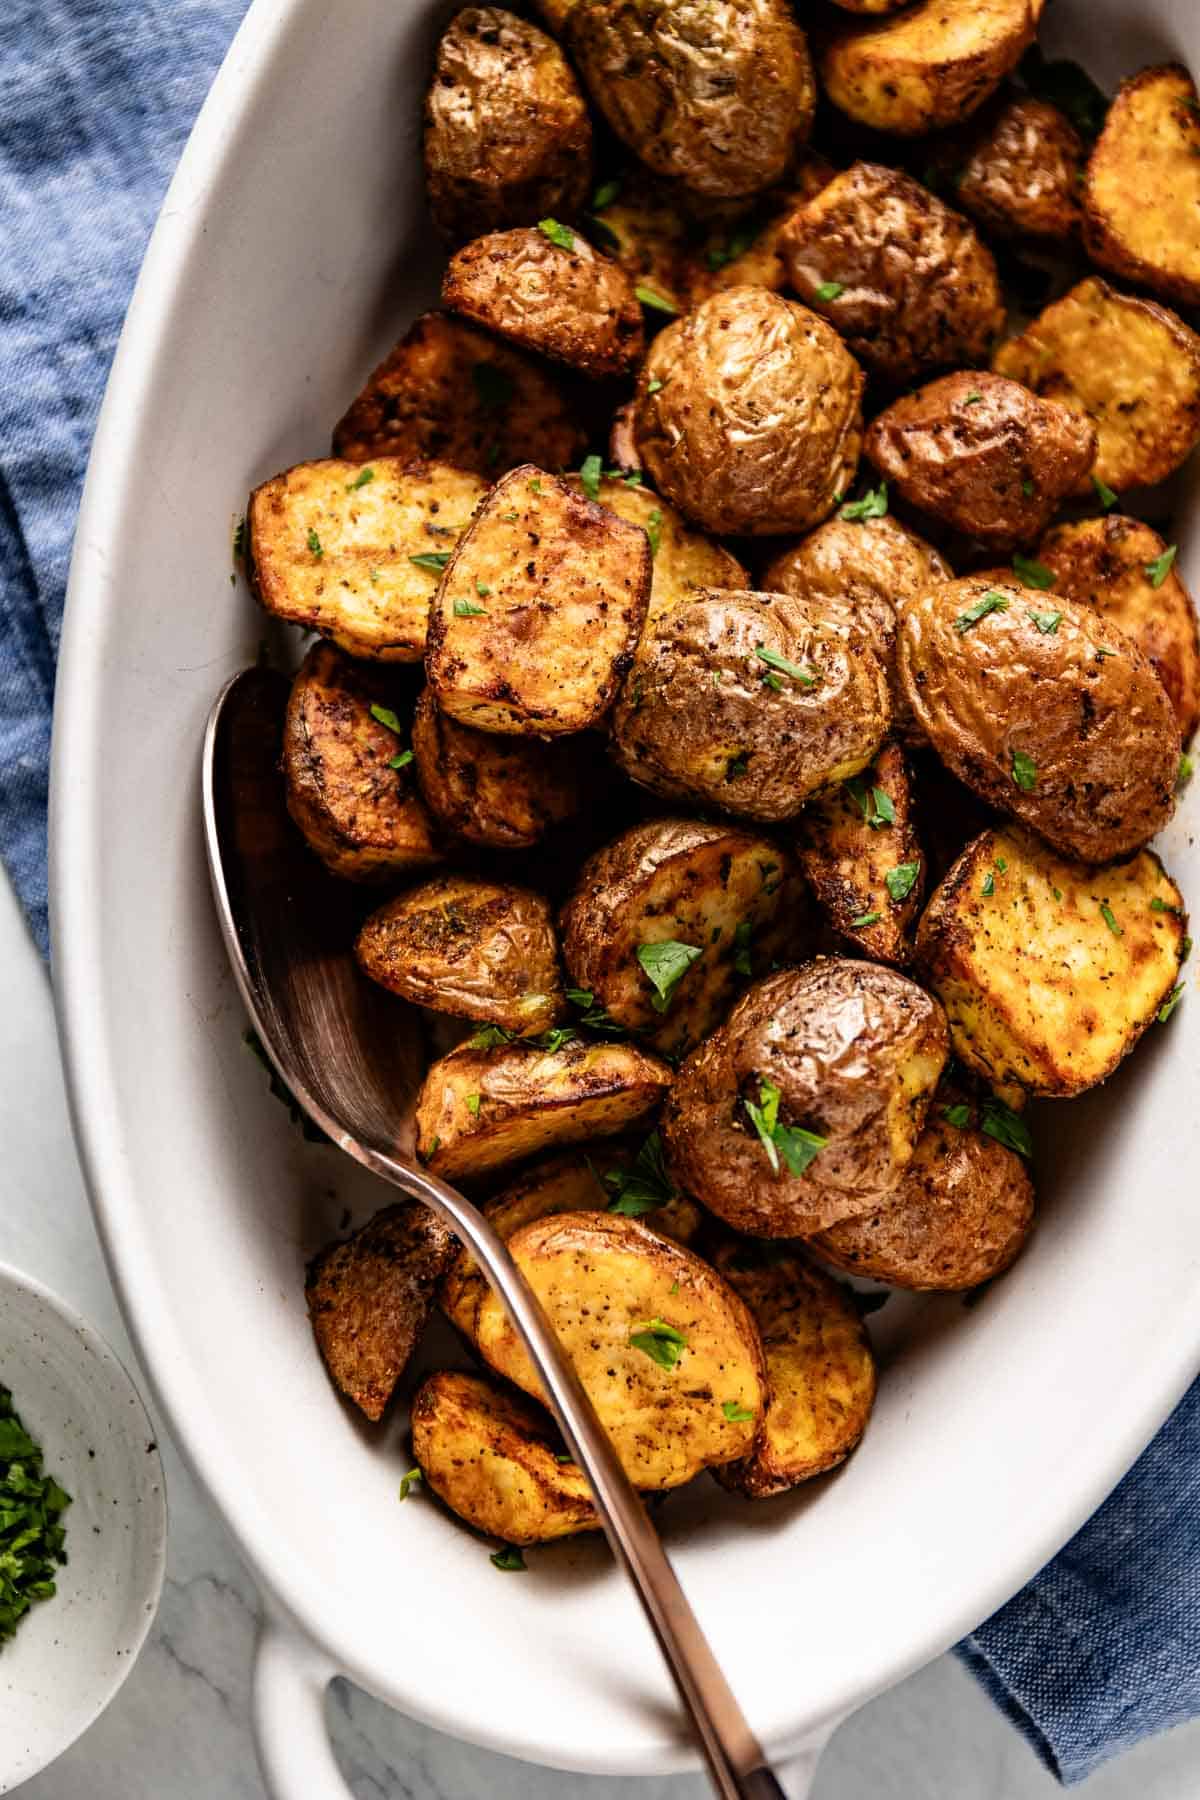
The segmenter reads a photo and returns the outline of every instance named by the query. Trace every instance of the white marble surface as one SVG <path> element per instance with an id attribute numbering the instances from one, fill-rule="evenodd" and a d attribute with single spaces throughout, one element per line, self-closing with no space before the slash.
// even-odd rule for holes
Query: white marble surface
<path id="1" fill-rule="evenodd" d="M 134 1673 L 104 1718 L 59 1761 L 21 1790 L 30 1800 L 263 1800 L 248 1723 L 248 1680 L 256 1617 L 255 1589 L 219 1523 L 162 1434 L 172 1520 L 168 1575 L 159 1619 Z M 5 1148 L 5 1190 L 0 1212 L 0 1257 L 47 1281 L 96 1323 L 128 1359 L 130 1354 L 90 1220 L 66 1117 L 48 983 L 5 880 L 0 875 L 0 966 L 5 970 L 0 1018 L 0 1140 Z M 1032 1800 L 1061 1791 L 962 1669 L 945 1657 L 867 1707 L 838 1731 L 822 1764 L 813 1800 Z M 332 1691 L 328 1715 L 340 1758 L 356 1800 L 547 1800 L 699 1800 L 707 1790 L 699 1777 L 620 1783 L 538 1770 L 469 1748 L 411 1723 L 340 1683 Z M 1195 1800 L 1200 1753 L 1199 1724 L 1147 1744 L 1087 1783 L 1088 1800 Z"/>

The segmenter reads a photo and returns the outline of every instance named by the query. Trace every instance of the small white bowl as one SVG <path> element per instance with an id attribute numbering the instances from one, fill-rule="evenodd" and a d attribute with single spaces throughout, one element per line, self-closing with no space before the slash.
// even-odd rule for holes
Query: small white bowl
<path id="1" fill-rule="evenodd" d="M 56 1596 L 33 1607 L 0 1652 L 0 1794 L 10 1792 L 61 1754 L 102 1712 L 129 1674 L 153 1620 L 164 1577 L 167 1520 L 163 1473 L 150 1419 L 129 1375 L 103 1339 L 64 1303 L 31 1279 L 0 1263 L 0 1384 L 11 1389 L 17 1413 L 44 1453 L 44 1467 L 73 1497 L 65 1516 L 67 1563 L 58 1573 Z"/>

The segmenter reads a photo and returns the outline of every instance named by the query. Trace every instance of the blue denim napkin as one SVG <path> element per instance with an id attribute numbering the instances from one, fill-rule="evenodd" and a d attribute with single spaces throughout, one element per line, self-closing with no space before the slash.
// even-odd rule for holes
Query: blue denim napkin
<path id="1" fill-rule="evenodd" d="M 113 349 L 151 225 L 196 112 L 247 0 L 0 0 L 5 17 L 0 42 L 0 849 L 43 952 L 47 947 L 45 826 L 52 689 L 71 538 L 92 433 Z M 1123 1483 L 1064 1551 L 958 1649 L 990 1694 L 1064 1783 L 1080 1781 L 1103 1760 L 1156 1731 L 1200 1714 L 1200 1389 L 1198 1382 Z"/>

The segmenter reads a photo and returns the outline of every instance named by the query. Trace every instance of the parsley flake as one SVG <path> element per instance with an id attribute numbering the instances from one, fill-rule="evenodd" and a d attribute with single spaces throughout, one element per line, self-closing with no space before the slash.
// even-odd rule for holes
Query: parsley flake
<path id="1" fill-rule="evenodd" d="M 1055 572 L 1042 563 L 1019 552 L 1014 552 L 1012 559 L 1012 568 L 1024 586 L 1046 591 L 1054 586 L 1057 578 Z"/>
<path id="2" fill-rule="evenodd" d="M 867 821 L 871 829 L 879 829 L 890 826 L 895 823 L 895 811 L 893 802 L 889 795 L 879 786 L 872 786 L 871 793 L 875 809 L 875 816 Z"/>
<path id="3" fill-rule="evenodd" d="M 1118 502 L 1119 494 L 1093 473 L 1091 479 L 1098 500 L 1103 510 L 1107 512 Z"/>
<path id="4" fill-rule="evenodd" d="M 660 391 L 666 385 L 664 381 L 654 378 L 647 383 L 646 390 L 647 396 L 652 395 Z"/>
<path id="5" fill-rule="evenodd" d="M 972 405 L 980 403 L 983 397 L 979 390 L 973 390 L 964 397 L 964 405 Z"/>
<path id="6" fill-rule="evenodd" d="M 789 659 L 778 652 L 759 643 L 755 650 L 756 656 L 773 670 L 777 670 L 807 687 L 815 686 L 818 678 L 812 670 Z"/>
<path id="7" fill-rule="evenodd" d="M 1032 1158 L 1033 1146 L 1028 1127 L 1021 1117 L 995 1096 L 991 1096 L 982 1103 L 980 1127 L 983 1132 L 1027 1159 Z"/>
<path id="8" fill-rule="evenodd" d="M 920 872 L 921 863 L 917 860 L 899 865 L 886 872 L 884 879 L 889 894 L 894 903 L 902 901 L 911 893 Z"/>
<path id="9" fill-rule="evenodd" d="M 346 491 L 356 491 L 374 480 L 375 472 L 372 467 L 368 466 L 361 469 L 358 475 L 353 481 L 346 483 Z"/>
<path id="10" fill-rule="evenodd" d="M 648 1135 L 629 1168 L 613 1168 L 604 1175 L 602 1184 L 613 1196 L 608 1205 L 608 1211 L 633 1218 L 641 1217 L 664 1206 L 676 1197 L 677 1191 L 667 1170 L 660 1131 L 655 1130 Z"/>
<path id="11" fill-rule="evenodd" d="M 621 189 L 621 182 L 619 178 L 614 178 L 599 185 L 593 195 L 591 203 L 591 212 L 596 213 L 602 211 L 612 204 L 619 196 Z"/>
<path id="12" fill-rule="evenodd" d="M 737 1401 L 728 1400 L 722 1403 L 723 1415 L 728 1422 L 735 1423 L 748 1422 L 756 1416 L 754 1410 L 741 1407 Z"/>
<path id="13" fill-rule="evenodd" d="M 1169 545 L 1161 555 L 1144 565 L 1144 572 L 1152 587 L 1156 590 L 1162 586 L 1175 561 L 1178 551 L 1178 545 Z"/>
<path id="14" fill-rule="evenodd" d="M 995 892 L 995 884 L 993 872 L 989 870 L 985 876 L 981 886 L 980 892 L 982 897 L 992 897 Z"/>
<path id="15" fill-rule="evenodd" d="M 453 608 L 454 616 L 461 618 L 483 616 L 487 615 L 487 609 L 464 597 L 454 599 Z"/>
<path id="16" fill-rule="evenodd" d="M 657 556 L 660 545 L 660 531 L 662 520 L 662 510 L 656 506 L 648 516 L 645 527 L 646 534 L 648 538 L 652 558 Z"/>
<path id="17" fill-rule="evenodd" d="M 746 774 L 749 765 L 750 753 L 746 751 L 739 751 L 729 759 L 726 765 L 725 779 L 727 783 L 739 779 Z"/>
<path id="18" fill-rule="evenodd" d="M 819 1151 L 827 1146 L 827 1138 L 801 1128 L 781 1125 L 778 1117 L 782 1091 L 766 1077 L 760 1077 L 759 1104 L 743 1099 L 745 1108 L 764 1148 L 773 1171 L 780 1174 L 780 1157 L 794 1177 L 802 1176 Z"/>
<path id="19" fill-rule="evenodd" d="M 388 767 L 394 770 L 399 770 L 409 765 L 414 759 L 414 751 L 410 748 L 400 752 L 388 761 Z"/>
<path id="20" fill-rule="evenodd" d="M 413 1486 L 423 1480 L 422 1470 L 415 1468 L 405 1474 L 401 1479 L 399 1487 L 399 1498 L 401 1502 L 407 1500 Z"/>
<path id="21" fill-rule="evenodd" d="M 1041 634 L 1048 635 L 1056 634 L 1063 615 L 1060 611 L 1045 613 L 1031 609 L 1027 609 L 1027 616 Z"/>
<path id="22" fill-rule="evenodd" d="M 648 309 L 664 313 L 670 316 L 677 316 L 679 309 L 674 303 L 643 285 L 636 285 L 635 294 L 640 304 Z"/>
<path id="23" fill-rule="evenodd" d="M 815 290 L 815 299 L 824 302 L 836 301 L 845 290 L 845 284 L 833 280 L 820 283 Z"/>
<path id="24" fill-rule="evenodd" d="M 414 566 L 439 572 L 445 568 L 450 559 L 450 552 L 425 552 L 417 554 L 410 554 L 408 559 Z"/>
<path id="25" fill-rule="evenodd" d="M 371 717 L 397 735 L 403 735 L 403 727 L 396 713 L 392 709 L 373 703 L 370 707 Z"/>
<path id="26" fill-rule="evenodd" d="M 959 1129 L 966 1128 L 970 1121 L 971 1109 L 965 1102 L 942 1107 L 942 1114 L 948 1123 Z"/>
<path id="27" fill-rule="evenodd" d="M 1158 1023 L 1166 1023 L 1178 1005 L 1183 996 L 1184 990 L 1183 985 L 1179 984 L 1172 991 L 1160 1007 L 1157 1014 Z"/>
<path id="28" fill-rule="evenodd" d="M 507 1545 L 490 1556 L 490 1563 L 499 1570 L 506 1572 L 525 1571 L 527 1567 L 522 1550 L 519 1546 Z"/>
<path id="29" fill-rule="evenodd" d="M 1037 767 L 1031 758 L 1022 750 L 1013 750 L 1012 755 L 1012 778 L 1016 786 L 1024 792 L 1030 792 L 1035 789 L 1037 782 Z"/>
<path id="30" fill-rule="evenodd" d="M 580 468 L 580 482 L 586 496 L 593 502 L 598 502 L 603 459 L 597 454 L 587 456 Z"/>
<path id="31" fill-rule="evenodd" d="M 1179 788 L 1187 784 L 1190 780 L 1194 771 L 1194 763 L 1192 757 L 1186 752 L 1182 752 L 1177 769 L 1175 786 Z"/>
<path id="32" fill-rule="evenodd" d="M 879 911 L 871 911 L 859 915 L 850 921 L 850 928 L 859 929 L 867 927 L 879 921 L 882 915 Z"/>
<path id="33" fill-rule="evenodd" d="M 1034 485 L 1031 479 L 1027 477 L 1022 480 L 1021 489 L 1023 497 L 1027 498 L 1032 498 L 1034 494 Z"/>
<path id="34" fill-rule="evenodd" d="M 1099 910 L 1106 925 L 1112 934 L 1119 937 L 1123 935 L 1123 928 L 1118 923 L 1110 906 L 1105 902 L 1100 904 Z"/>
<path id="35" fill-rule="evenodd" d="M 0 1384 L 0 1646 L 11 1637 L 33 1604 L 56 1594 L 55 1569 L 67 1561 L 62 1514 L 71 1503 L 71 1496 L 50 1476 L 43 1473 L 41 1448 L 27 1432 L 14 1408 L 11 1392 Z"/>
<path id="36" fill-rule="evenodd" d="M 482 1097 L 480 1093 L 473 1093 L 466 1096 L 466 1106 L 469 1114 L 474 1118 L 478 1118 L 481 1110 Z"/>
<path id="37" fill-rule="evenodd" d="M 466 1048 L 489 1049 L 499 1047 L 512 1042 L 516 1034 L 506 1028 L 493 1024 L 487 1024 L 476 1030 L 466 1042 Z"/>
<path id="38" fill-rule="evenodd" d="M 548 241 L 557 247 L 571 252 L 575 247 L 575 237 L 571 229 L 552 218 L 539 220 L 537 228 Z"/>
<path id="39" fill-rule="evenodd" d="M 886 515 L 888 511 L 887 482 L 882 480 L 877 489 L 869 489 L 859 500 L 842 505 L 838 515 L 849 522 L 859 522 Z"/>
<path id="40" fill-rule="evenodd" d="M 320 538 L 315 529 L 310 527 L 307 533 L 307 547 L 316 560 L 321 560 L 324 553 Z"/>
<path id="41" fill-rule="evenodd" d="M 954 629 L 959 635 L 963 635 L 982 619 L 993 612 L 1003 612 L 1009 610 L 1010 600 L 998 590 L 990 589 L 977 601 L 954 619 Z"/>
<path id="42" fill-rule="evenodd" d="M 638 962 L 656 990 L 652 1005 L 656 1012 L 665 1013 L 672 1001 L 675 991 L 686 972 L 704 954 L 700 948 L 674 940 L 664 940 L 638 946 L 635 953 Z"/>
<path id="43" fill-rule="evenodd" d="M 687 1339 L 676 1329 L 660 1319 L 654 1317 L 644 1326 L 630 1333 L 629 1341 L 631 1346 L 640 1350 L 659 1366 L 672 1371 L 679 1362 L 682 1352 L 687 1346 Z"/>
<path id="44" fill-rule="evenodd" d="M 735 972 L 748 977 L 753 974 L 751 951 L 753 927 L 749 920 L 740 920 L 735 929 L 733 965 Z"/>

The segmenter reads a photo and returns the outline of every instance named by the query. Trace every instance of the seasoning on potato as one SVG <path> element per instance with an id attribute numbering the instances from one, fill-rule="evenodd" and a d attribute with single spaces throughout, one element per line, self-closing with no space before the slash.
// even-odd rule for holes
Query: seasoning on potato
<path id="1" fill-rule="evenodd" d="M 890 741 L 863 772 L 807 805 L 796 823 L 799 863 L 817 902 L 833 929 L 875 960 L 902 966 L 911 959 L 910 932 L 924 893 L 924 860 L 914 824 L 910 776 L 902 749 Z"/>
<path id="2" fill-rule="evenodd" d="M 527 848 L 538 842 L 548 830 L 579 813 L 582 802 L 580 783 L 583 765 L 575 743 L 546 744 L 538 739 L 478 731 L 443 714 L 427 688 L 416 703 L 411 736 L 416 778 L 425 804 L 439 827 L 452 836 L 483 847 L 507 850 Z"/>
<path id="3" fill-rule="evenodd" d="M 1092 262 L 1185 305 L 1200 305 L 1200 99 L 1189 71 L 1177 62 L 1147 68 L 1122 83 L 1088 163 L 1084 195 L 1084 242 Z"/>

